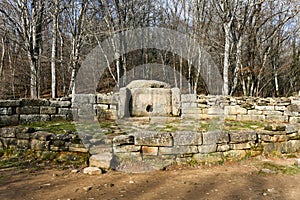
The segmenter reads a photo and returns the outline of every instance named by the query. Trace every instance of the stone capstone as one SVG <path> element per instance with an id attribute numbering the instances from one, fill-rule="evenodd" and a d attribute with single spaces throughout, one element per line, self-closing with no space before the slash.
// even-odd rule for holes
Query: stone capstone
<path id="1" fill-rule="evenodd" d="M 170 85 L 164 82 L 153 80 L 135 80 L 133 81 L 126 86 L 128 89 L 139 88 L 170 88 Z"/>

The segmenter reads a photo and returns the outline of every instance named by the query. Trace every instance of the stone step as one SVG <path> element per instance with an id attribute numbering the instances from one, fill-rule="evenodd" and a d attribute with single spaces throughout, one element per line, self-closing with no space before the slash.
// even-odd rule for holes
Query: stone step
<path id="1" fill-rule="evenodd" d="M 183 108 L 182 110 L 182 114 L 203 114 L 203 109 L 197 108 Z"/>

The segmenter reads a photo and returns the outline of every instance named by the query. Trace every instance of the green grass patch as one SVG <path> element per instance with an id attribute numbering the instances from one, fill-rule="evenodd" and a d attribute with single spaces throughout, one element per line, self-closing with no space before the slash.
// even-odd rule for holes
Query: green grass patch
<path id="1" fill-rule="evenodd" d="M 20 126 L 24 126 L 28 127 L 28 126 L 37 130 L 41 130 L 48 131 L 52 133 L 58 134 L 62 134 L 68 132 L 75 132 L 76 130 L 75 124 L 73 122 L 67 121 L 49 121 L 45 122 L 37 122 L 29 124 L 23 125 Z"/>
<path id="2" fill-rule="evenodd" d="M 249 129 L 254 130 L 262 128 L 264 128 L 266 124 L 264 123 L 266 122 L 262 122 L 246 121 L 239 121 L 229 120 L 225 120 L 224 127 L 224 129 L 229 130 L 234 130 Z"/>
<path id="3" fill-rule="evenodd" d="M 298 166 L 294 165 L 281 165 L 268 162 L 264 163 L 263 164 L 263 169 L 259 171 L 260 176 L 261 175 L 265 175 L 268 174 L 265 169 L 266 169 L 270 170 L 271 174 L 276 174 L 280 173 L 283 174 L 292 175 L 300 173 L 300 168 Z"/>

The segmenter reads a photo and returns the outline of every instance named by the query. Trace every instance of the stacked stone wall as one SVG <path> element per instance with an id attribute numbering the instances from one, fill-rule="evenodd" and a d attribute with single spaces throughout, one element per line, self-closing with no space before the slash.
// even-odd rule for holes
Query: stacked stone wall
<path id="1" fill-rule="evenodd" d="M 228 120 L 247 121 L 261 121 L 265 122 L 288 123 L 300 123 L 300 97 L 278 98 L 266 98 L 244 97 L 211 96 L 195 95 L 181 95 L 182 105 L 182 114 L 183 118 L 206 119 L 221 117 Z"/>
<path id="2" fill-rule="evenodd" d="M 110 142 L 112 145 L 112 150 L 110 153 L 94 155 L 90 158 L 92 165 L 101 168 L 106 168 L 109 166 L 112 168 L 116 167 L 129 158 L 136 162 L 145 162 L 149 161 L 153 163 L 158 160 L 173 163 L 185 163 L 191 161 L 201 163 L 221 163 L 225 161 L 240 160 L 248 157 L 252 157 L 260 155 L 268 155 L 295 154 L 300 151 L 300 129 L 299 125 L 278 125 L 274 124 L 258 130 L 228 130 L 230 131 L 220 130 L 199 132 L 189 131 L 161 132 L 149 131 L 140 131 L 133 134 L 116 136 Z"/>
<path id="3" fill-rule="evenodd" d="M 71 103 L 70 99 L 46 100 L 48 99 L 22 99 L 20 100 L 0 100 L 0 127 L 7 126 L 11 126 L 21 124 L 26 124 L 34 122 L 48 121 L 67 120 L 72 120 L 73 118 L 71 107 Z"/>

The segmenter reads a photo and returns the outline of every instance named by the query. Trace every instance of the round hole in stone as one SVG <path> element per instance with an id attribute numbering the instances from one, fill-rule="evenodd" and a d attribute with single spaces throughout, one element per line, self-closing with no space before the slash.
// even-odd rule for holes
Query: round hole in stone
<path id="1" fill-rule="evenodd" d="M 153 106 L 151 105 L 147 105 L 146 108 L 147 113 L 148 112 L 152 112 L 153 110 Z"/>

